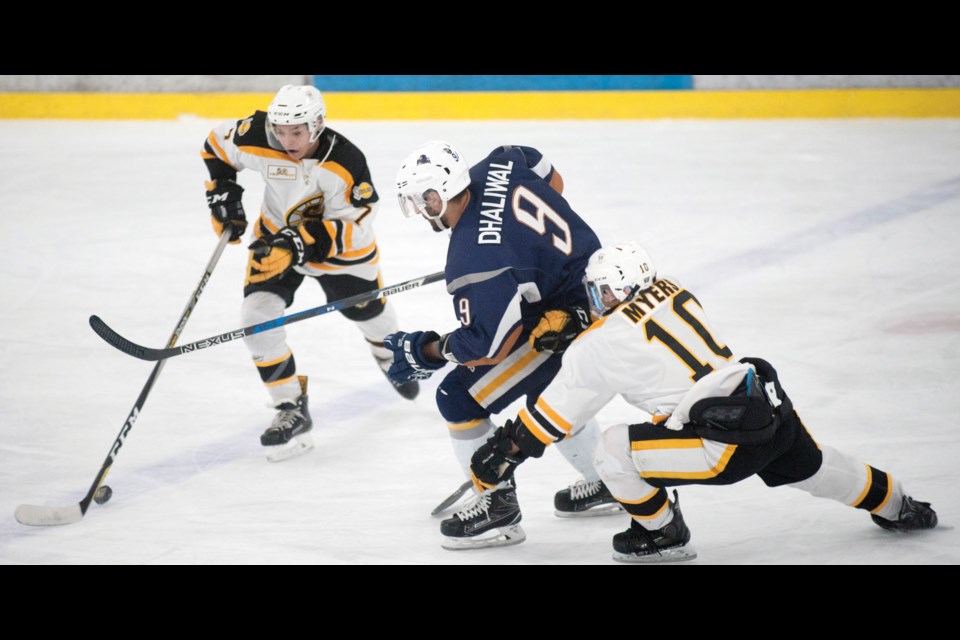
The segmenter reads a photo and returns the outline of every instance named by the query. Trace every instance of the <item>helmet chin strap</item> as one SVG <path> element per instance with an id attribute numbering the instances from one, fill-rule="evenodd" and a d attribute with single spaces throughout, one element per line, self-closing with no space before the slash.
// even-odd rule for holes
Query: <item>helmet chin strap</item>
<path id="1" fill-rule="evenodd" d="M 435 216 L 431 216 L 424 211 L 421 214 L 424 218 L 430 222 L 434 222 L 443 230 L 450 230 L 450 228 L 442 219 L 447 209 L 448 201 L 441 198 L 442 204 L 440 212 Z"/>
<path id="2" fill-rule="evenodd" d="M 315 130 L 311 135 L 308 142 L 312 143 L 317 141 L 325 128 L 325 118 L 322 123 Z"/>
<path id="3" fill-rule="evenodd" d="M 618 300 L 611 306 L 607 308 L 604 304 L 604 308 L 601 317 L 606 316 L 623 304 L 632 300 L 635 296 L 635 294 L 641 290 L 638 285 L 633 287 L 634 288 L 624 287 L 625 295 L 623 300 Z"/>
<path id="4" fill-rule="evenodd" d="M 624 287 L 625 295 L 623 300 L 617 303 L 615 307 L 626 302 L 628 302 L 635 298 L 637 293 L 641 290 L 639 286 L 632 287 Z"/>
<path id="5" fill-rule="evenodd" d="M 442 216 L 445 211 L 446 207 L 445 205 L 440 214 L 436 216 L 430 216 L 426 213 L 422 214 L 425 219 L 432 224 L 435 224 L 441 230 L 445 230 L 449 231 L 450 227 L 444 222 Z"/>

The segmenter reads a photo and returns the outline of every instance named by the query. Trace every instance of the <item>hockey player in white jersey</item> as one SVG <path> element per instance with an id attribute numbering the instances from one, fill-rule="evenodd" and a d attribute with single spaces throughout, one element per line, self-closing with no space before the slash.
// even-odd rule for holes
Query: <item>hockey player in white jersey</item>
<path id="1" fill-rule="evenodd" d="M 650 417 L 642 423 L 614 425 L 604 432 L 593 456 L 596 468 L 607 487 L 632 518 L 630 528 L 613 536 L 614 560 L 626 562 L 656 562 L 696 558 L 675 491 L 672 503 L 665 488 L 685 484 L 729 485 L 756 474 L 769 486 L 790 486 L 867 511 L 878 526 L 897 531 L 934 528 L 939 519 L 928 503 L 915 501 L 891 475 L 812 439 L 781 386 L 775 369 L 761 358 L 738 358 L 713 330 L 695 296 L 672 279 L 659 277 L 648 252 L 632 242 L 596 251 L 586 267 L 585 283 L 596 320 L 566 351 L 560 371 L 531 409 L 522 409 L 517 418 L 502 426 L 473 457 L 471 469 L 478 487 L 487 489 L 512 476 L 516 466 L 529 457 L 539 457 L 547 446 L 562 439 L 618 395 Z"/>
<path id="2" fill-rule="evenodd" d="M 382 287 L 378 250 L 373 227 L 379 200 L 363 153 L 343 135 L 326 126 L 326 107 L 321 93 L 313 86 L 286 85 L 280 89 L 266 111 L 258 111 L 245 119 L 225 121 L 210 133 L 201 152 L 210 174 L 206 193 L 215 233 L 232 233 L 231 245 L 238 243 L 248 226 L 236 173 L 247 168 L 262 175 L 265 186 L 259 217 L 254 224 L 255 241 L 251 244 L 241 312 L 243 325 L 252 325 L 281 316 L 305 278 L 315 279 L 329 300 L 340 299 Z M 309 434 L 313 424 L 307 407 L 307 377 L 297 374 L 293 352 L 287 344 L 284 328 L 249 336 L 245 340 L 277 414 L 260 439 L 270 460 L 277 461 L 305 452 L 312 446 Z M 397 330 L 397 316 L 386 298 L 341 311 L 345 317 L 354 322 L 365 338 L 380 369 L 385 373 L 392 362 L 392 352 L 383 347 L 383 337 Z M 393 385 L 404 398 L 413 399 L 419 390 L 417 381 Z"/>

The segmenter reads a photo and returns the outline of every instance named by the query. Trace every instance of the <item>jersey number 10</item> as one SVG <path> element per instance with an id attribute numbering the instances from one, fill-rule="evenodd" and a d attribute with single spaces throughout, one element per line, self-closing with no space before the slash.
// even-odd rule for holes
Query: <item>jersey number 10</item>
<path id="1" fill-rule="evenodd" d="M 643 323 L 645 337 L 649 341 L 658 340 L 675 354 L 692 372 L 691 379 L 696 382 L 713 371 L 714 367 L 708 362 L 703 362 L 696 357 L 694 353 L 665 328 L 651 317 Z M 690 292 L 684 289 L 680 291 L 673 297 L 672 306 L 673 316 L 667 316 L 663 321 L 669 325 L 671 318 L 677 318 L 699 336 L 704 345 L 714 354 L 728 360 L 732 356 L 732 352 L 728 347 L 719 345 L 704 325 L 688 310 L 684 306 L 689 300 L 700 306 L 700 304 Z"/>

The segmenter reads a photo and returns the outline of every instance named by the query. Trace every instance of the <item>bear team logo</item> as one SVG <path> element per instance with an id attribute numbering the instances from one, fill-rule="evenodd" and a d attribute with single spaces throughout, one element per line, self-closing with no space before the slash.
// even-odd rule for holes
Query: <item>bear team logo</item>
<path id="1" fill-rule="evenodd" d="M 295 226 L 308 220 L 322 218 L 325 208 L 324 195 L 321 193 L 300 203 L 290 210 L 285 216 L 286 226 Z"/>

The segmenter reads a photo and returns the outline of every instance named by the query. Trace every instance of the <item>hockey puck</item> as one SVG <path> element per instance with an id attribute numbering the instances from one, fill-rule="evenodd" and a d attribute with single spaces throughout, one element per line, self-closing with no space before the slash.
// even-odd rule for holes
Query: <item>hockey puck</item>
<path id="1" fill-rule="evenodd" d="M 94 500 L 97 504 L 102 505 L 109 501 L 113 494 L 112 489 L 106 485 L 102 485 L 96 492 L 94 496 Z"/>

